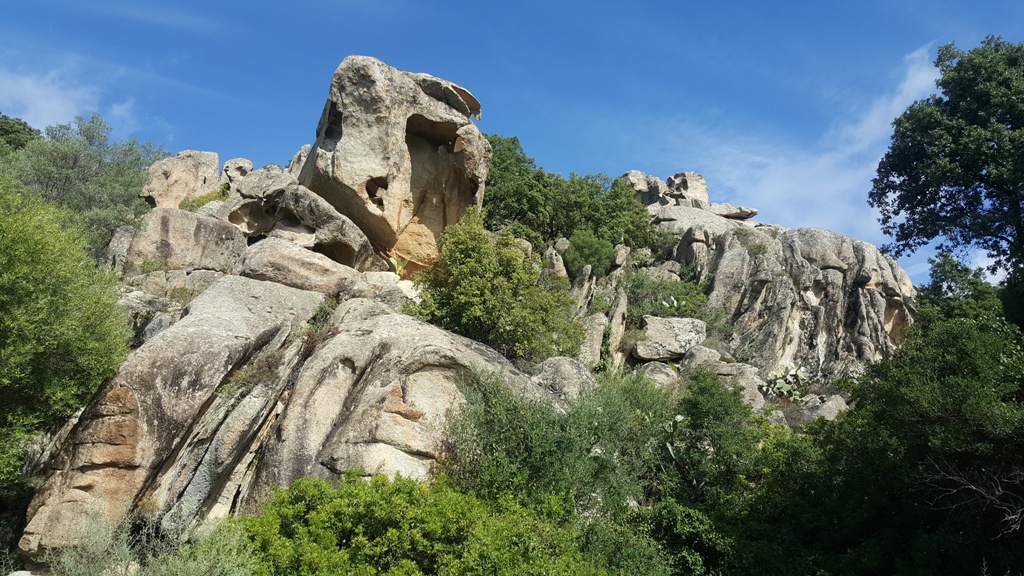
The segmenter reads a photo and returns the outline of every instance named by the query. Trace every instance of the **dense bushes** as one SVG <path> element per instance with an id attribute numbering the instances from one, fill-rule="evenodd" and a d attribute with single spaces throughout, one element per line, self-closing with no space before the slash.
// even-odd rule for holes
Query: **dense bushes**
<path id="1" fill-rule="evenodd" d="M 456 225 L 448 227 L 439 239 L 440 257 L 436 266 L 419 274 L 422 302 L 407 309 L 410 314 L 493 347 L 508 356 L 538 361 L 554 355 L 572 354 L 578 350 L 582 336 L 582 326 L 575 319 L 575 304 L 569 296 L 567 282 L 556 277 L 541 278 L 539 258 L 528 253 L 508 229 L 493 235 L 485 231 L 483 214 L 472 208 Z"/>
<path id="2" fill-rule="evenodd" d="M 353 472 L 341 478 L 334 487 L 324 480 L 298 480 L 287 490 L 277 492 L 258 515 L 243 520 L 259 558 L 269 566 L 270 575 L 306 575 L 367 574 L 516 575 L 523 574 L 579 575 L 607 573 L 585 560 L 579 549 L 580 534 L 572 525 L 558 524 L 511 502 L 489 503 L 459 492 L 442 482 L 429 486 L 412 480 L 377 476 L 367 482 Z"/>

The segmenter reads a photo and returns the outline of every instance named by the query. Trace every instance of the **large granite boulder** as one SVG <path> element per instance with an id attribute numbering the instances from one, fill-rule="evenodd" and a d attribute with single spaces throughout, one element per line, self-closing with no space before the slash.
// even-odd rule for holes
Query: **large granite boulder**
<path id="1" fill-rule="evenodd" d="M 146 272 L 159 269 L 177 269 L 189 271 L 202 269 L 229 272 L 246 248 L 246 238 L 235 226 L 217 219 L 174 208 L 156 208 L 146 214 L 138 231 L 131 240 L 124 260 L 124 270 L 128 273 Z"/>
<path id="2" fill-rule="evenodd" d="M 191 150 L 183 150 L 173 157 L 164 158 L 153 163 L 148 170 L 147 180 L 143 188 L 142 196 L 151 206 L 159 208 L 177 208 L 182 200 L 216 192 L 221 187 L 219 157 L 217 153 Z"/>
<path id="3" fill-rule="evenodd" d="M 225 276 L 192 302 L 183 318 L 136 349 L 87 407 L 66 441 L 50 464 L 50 474 L 33 499 L 20 549 L 29 556 L 38 556 L 50 548 L 66 546 L 77 533 L 76 527 L 95 514 L 113 520 L 142 498 L 142 489 L 162 479 L 187 486 L 190 478 L 175 466 L 172 454 L 182 458 L 188 445 L 210 446 L 213 434 L 204 435 L 196 425 L 224 419 L 234 395 L 221 389 L 233 381 L 231 376 L 262 353 L 289 347 L 285 344 L 296 328 L 312 316 L 324 295 L 233 276 Z M 246 452 L 254 427 L 241 427 L 222 450 Z M 252 424 L 266 418 L 277 400 L 268 395 L 258 413 L 253 413 Z M 294 354 L 288 354 L 281 363 L 295 362 Z"/>
<path id="4" fill-rule="evenodd" d="M 336 70 L 317 130 L 317 138 L 300 169 L 299 182 L 327 200 L 336 209 L 356 223 L 379 251 L 401 261 L 409 260 L 405 270 L 411 272 L 431 265 L 438 256 L 436 240 L 445 227 L 456 222 L 469 207 L 482 205 L 483 190 L 491 157 L 490 145 L 469 118 L 480 115 L 480 104 L 465 88 L 428 75 L 403 72 L 370 57 L 350 56 Z"/>
<path id="5" fill-rule="evenodd" d="M 475 373 L 501 373 L 516 393 L 529 398 L 553 398 L 548 386 L 570 395 L 565 377 L 530 380 L 493 349 L 398 313 L 380 303 L 360 298 L 345 301 L 327 318 L 323 294 L 237 276 L 223 276 L 188 305 L 182 318 L 159 332 L 138 348 L 92 401 L 51 460 L 47 477 L 32 503 L 20 550 L 30 558 L 73 543 L 77 527 L 92 516 L 114 519 L 127 509 L 146 508 L 169 534 L 187 533 L 208 520 L 255 508 L 274 488 L 304 477 L 336 478 L 350 468 L 425 479 L 443 446 L 446 421 L 464 401 L 460 388 Z"/>
<path id="6" fill-rule="evenodd" d="M 237 193 L 232 195 L 217 209 L 216 216 L 234 224 L 246 236 L 254 240 L 264 236 L 282 238 L 303 247 L 322 254 L 340 264 L 360 270 L 387 270 L 387 265 L 376 253 L 373 246 L 361 229 L 324 199 L 298 183 L 295 177 L 279 167 L 271 165 L 251 173 L 236 184 Z"/>

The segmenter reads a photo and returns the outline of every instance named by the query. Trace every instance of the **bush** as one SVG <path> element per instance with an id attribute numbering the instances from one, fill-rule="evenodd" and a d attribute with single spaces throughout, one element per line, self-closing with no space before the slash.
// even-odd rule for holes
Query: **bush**
<path id="1" fill-rule="evenodd" d="M 627 325 L 634 328 L 639 326 L 644 316 L 649 315 L 661 317 L 684 317 L 702 319 L 709 325 L 709 329 L 714 325 L 723 323 L 724 312 L 708 306 L 708 301 L 699 284 L 690 280 L 657 279 L 643 270 L 629 271 L 622 276 L 620 282 L 628 300 L 627 317 Z"/>
<path id="2" fill-rule="evenodd" d="M 588 229 L 584 228 L 576 231 L 570 238 L 570 246 L 564 256 L 564 263 L 568 272 L 572 277 L 577 277 L 587 264 L 591 265 L 591 273 L 598 278 L 606 276 L 612 267 L 616 251 L 614 246 L 610 242 L 598 238 Z"/>
<path id="3" fill-rule="evenodd" d="M 583 328 L 575 317 L 575 305 L 564 279 L 548 277 L 541 286 L 540 264 L 537 256 L 527 256 L 518 240 L 507 230 L 492 236 L 484 229 L 483 214 L 472 208 L 457 224 L 447 228 L 439 239 L 440 257 L 435 266 L 419 274 L 417 279 L 421 286 L 422 302 L 407 309 L 410 314 L 467 337 L 492 346 L 507 356 L 536 361 L 552 356 L 577 353 L 582 340 Z"/>
<path id="4" fill-rule="evenodd" d="M 299 479 L 287 490 L 278 491 L 257 515 L 242 519 L 259 555 L 272 575 L 397 574 L 487 574 L 506 575 L 529 574 L 605 574 L 585 560 L 579 549 L 579 534 L 573 527 L 559 525 L 510 502 L 490 506 L 472 496 L 462 494 L 441 481 L 430 486 L 408 479 L 374 476 L 368 483 L 355 472 L 349 472 L 334 485 L 319 479 Z"/>
<path id="5" fill-rule="evenodd" d="M 157 537 L 149 526 L 141 532 L 133 531 L 128 518 L 114 524 L 94 519 L 84 525 L 77 537 L 77 545 L 57 551 L 49 551 L 45 559 L 53 576 L 131 575 L 136 576 L 247 576 L 262 573 L 262 568 L 244 529 L 238 524 L 228 521 L 215 527 L 204 536 L 193 541 L 181 543 L 176 546 L 170 541 Z"/>
<path id="6" fill-rule="evenodd" d="M 84 232 L 67 222 L 68 215 L 44 201 L 25 194 L 13 179 L 0 173 L 0 293 L 0 392 L 5 400 L 0 405 L 0 493 L 16 482 L 21 458 L 29 438 L 63 423 L 116 369 L 127 353 L 130 332 L 124 311 L 117 306 L 116 278 L 97 268 L 84 249 Z"/>

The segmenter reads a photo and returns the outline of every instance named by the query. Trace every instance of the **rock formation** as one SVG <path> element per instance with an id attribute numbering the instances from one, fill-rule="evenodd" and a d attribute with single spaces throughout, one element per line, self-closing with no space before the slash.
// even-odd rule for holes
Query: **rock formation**
<path id="1" fill-rule="evenodd" d="M 147 181 L 144 186 L 142 196 L 151 206 L 159 208 L 177 208 L 182 200 L 205 195 L 217 191 L 220 186 L 219 156 L 214 152 L 204 152 L 192 150 L 184 150 L 176 156 L 162 159 L 155 162 L 149 168 Z"/>
<path id="2" fill-rule="evenodd" d="M 788 229 L 754 223 L 755 209 L 710 203 L 705 179 L 691 171 L 674 175 L 667 183 L 637 171 L 625 175 L 657 225 L 677 238 L 674 262 L 650 262 L 651 255 L 617 246 L 614 273 L 599 281 L 586 265 L 573 283 L 573 296 L 586 317 L 587 339 L 577 359 L 553 358 L 524 373 L 490 348 L 399 313 L 416 289 L 387 268 L 384 256 L 407 262 L 406 272 L 430 265 L 437 257 L 436 236 L 481 200 L 491 154 L 488 144 L 470 120 L 481 107 L 468 91 L 443 79 L 397 71 L 372 58 L 348 57 L 336 71 L 314 145 L 299 152 L 286 169 L 272 165 L 257 170 L 245 159 L 231 159 L 218 171 L 215 154 L 188 151 L 153 166 L 146 194 L 154 206 L 138 232 L 120 232 L 110 262 L 125 269 L 122 300 L 136 329 L 136 349 L 53 446 L 46 479 L 35 494 L 20 548 L 28 557 L 71 544 L 82 518 L 97 515 L 114 520 L 123 510 L 146 508 L 170 534 L 187 532 L 207 520 L 254 508 L 272 489 L 303 477 L 336 478 L 350 468 L 426 479 L 443 445 L 446 422 L 465 400 L 459 387 L 477 371 L 500 373 L 516 394 L 562 405 L 595 384 L 590 369 L 634 361 L 658 385 L 678 393 L 685 384 L 679 367 L 708 370 L 742 389 L 743 398 L 755 411 L 765 409 L 764 379 L 797 361 L 817 375 L 840 376 L 886 354 L 910 319 L 913 288 L 901 269 L 872 245 L 819 229 Z M 702 320 L 645 317 L 643 339 L 626 347 L 627 296 L 615 278 L 634 261 L 646 261 L 645 273 L 658 280 L 678 281 L 682 263 L 708 283 L 710 305 L 724 308 L 735 329 L 727 342 L 713 343 Z M 809 397 L 801 412 L 783 416 L 798 425 L 845 408 L 842 396 Z M 205 195 L 213 187 L 229 194 L 194 213 L 176 209 L 181 199 Z M 566 276 L 561 256 L 570 247 L 564 239 L 543 254 L 553 275 Z M 607 301 L 600 311 L 589 310 L 598 296 Z"/>
<path id="3" fill-rule="evenodd" d="M 431 76 L 399 71 L 371 57 L 350 56 L 343 61 L 334 75 L 329 96 L 317 129 L 317 138 L 300 169 L 299 182 L 321 196 L 360 227 L 377 250 L 402 262 L 409 260 L 405 269 L 410 272 L 429 266 L 438 256 L 436 240 L 444 227 L 457 221 L 469 206 L 480 205 L 491 155 L 490 146 L 469 118 L 480 115 L 480 104 L 465 88 Z"/>
<path id="4" fill-rule="evenodd" d="M 228 275 L 219 279 L 187 306 L 183 318 L 139 346 L 87 408 L 50 464 L 51 471 L 33 502 L 21 548 L 28 555 L 39 555 L 47 549 L 67 545 L 81 519 L 98 513 L 113 519 L 125 509 L 143 506 L 162 515 L 163 527 L 173 533 L 239 510 L 248 510 L 268 496 L 272 485 L 287 485 L 299 477 L 335 478 L 350 467 L 425 479 L 441 446 L 444 424 L 451 410 L 463 401 L 458 386 L 474 370 L 503 373 L 520 395 L 545 397 L 547 387 L 564 395 L 571 379 L 543 377 L 535 383 L 492 349 L 393 311 L 369 299 L 351 299 L 340 305 L 329 319 L 311 323 L 325 296 L 275 283 Z"/>
<path id="5" fill-rule="evenodd" d="M 758 213 L 755 209 L 684 199 L 671 200 L 672 194 L 653 191 L 672 189 L 698 190 L 702 195 L 707 191 L 703 178 L 692 173 L 677 174 L 664 187 L 658 179 L 635 171 L 626 175 L 660 229 L 679 237 L 675 260 L 693 267 L 699 280 L 709 282 L 709 305 L 724 308 L 735 330 L 728 344 L 736 358 L 759 368 L 763 378 L 800 362 L 811 374 L 832 378 L 861 370 L 866 363 L 882 359 L 892 348 L 912 318 L 914 290 L 906 274 L 893 259 L 882 254 L 874 245 L 825 230 L 809 228 L 789 229 L 780 226 L 760 224 L 749 219 Z"/>

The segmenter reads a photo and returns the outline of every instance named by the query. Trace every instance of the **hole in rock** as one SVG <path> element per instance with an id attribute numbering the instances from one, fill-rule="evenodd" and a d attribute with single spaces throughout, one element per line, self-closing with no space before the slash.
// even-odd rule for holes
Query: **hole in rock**
<path id="1" fill-rule="evenodd" d="M 387 177 L 374 177 L 367 181 L 365 185 L 367 195 L 371 202 L 372 202 L 379 207 L 383 207 L 384 203 L 383 194 L 388 188 L 388 181 Z"/>
<path id="2" fill-rule="evenodd" d="M 334 261 L 346 266 L 355 267 L 355 250 L 350 246 L 341 242 L 330 242 L 317 244 L 312 248 L 313 251 L 324 255 Z"/>

